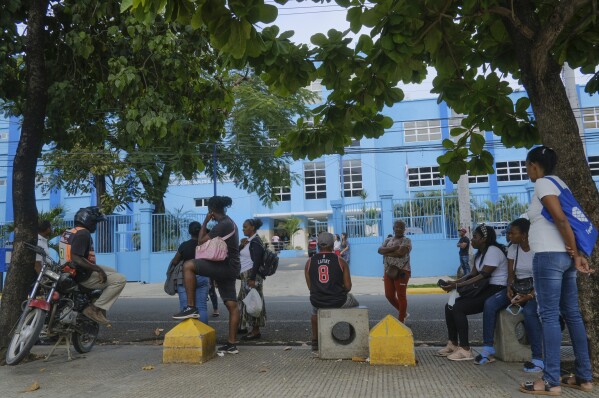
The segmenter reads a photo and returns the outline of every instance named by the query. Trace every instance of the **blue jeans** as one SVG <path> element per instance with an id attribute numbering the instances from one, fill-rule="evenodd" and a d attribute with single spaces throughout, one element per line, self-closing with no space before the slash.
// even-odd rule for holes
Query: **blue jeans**
<path id="1" fill-rule="evenodd" d="M 469 255 L 461 256 L 462 255 L 459 256 L 460 260 L 460 265 L 462 268 L 465 276 L 469 274 L 471 270 L 470 271 L 469 259 Z"/>
<path id="2" fill-rule="evenodd" d="M 575 376 L 585 381 L 592 381 L 592 374 L 586 332 L 578 304 L 578 293 L 576 281 L 576 271 L 572 260 L 566 252 L 541 252 L 535 254 L 533 261 L 533 270 L 535 290 L 537 295 L 543 335 L 545 364 L 544 379 L 552 386 L 560 386 L 560 348 L 562 335 L 559 320 L 560 312 L 568 328 L 575 357 Z"/>
<path id="3" fill-rule="evenodd" d="M 207 277 L 196 275 L 196 290 L 195 299 L 196 301 L 195 305 L 198 309 L 199 313 L 199 320 L 207 325 L 208 321 L 207 302 L 208 293 L 210 286 L 210 279 Z M 184 284 L 178 284 L 177 289 L 179 297 L 180 308 L 181 312 L 187 305 L 187 296 Z"/>
<path id="4" fill-rule="evenodd" d="M 507 308 L 510 302 L 507 296 L 507 287 L 486 300 L 483 313 L 483 345 L 491 347 L 494 345 L 494 334 L 498 312 Z M 522 312 L 524 316 L 524 324 L 528 340 L 531 347 L 532 355 L 532 359 L 542 360 L 542 331 L 537 309 L 537 303 L 535 298 L 526 302 L 523 306 Z"/>

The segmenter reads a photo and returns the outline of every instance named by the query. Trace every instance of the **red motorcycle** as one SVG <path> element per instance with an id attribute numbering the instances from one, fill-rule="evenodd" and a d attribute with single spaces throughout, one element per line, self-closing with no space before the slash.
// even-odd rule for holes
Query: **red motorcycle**
<path id="1" fill-rule="evenodd" d="M 95 344 L 99 330 L 99 324 L 81 314 L 83 309 L 98 298 L 102 292 L 101 290 L 90 290 L 78 285 L 69 272 L 64 272 L 64 267 L 51 259 L 41 247 L 25 243 L 26 247 L 42 256 L 42 266 L 28 299 L 23 304 L 23 312 L 17 324 L 6 354 L 6 364 L 11 365 L 16 365 L 27 356 L 32 348 L 40 339 L 45 340 L 59 338 L 48 355 L 50 357 L 59 344 L 64 340 L 67 347 L 68 360 L 71 360 L 70 343 L 78 353 L 88 353 Z"/>

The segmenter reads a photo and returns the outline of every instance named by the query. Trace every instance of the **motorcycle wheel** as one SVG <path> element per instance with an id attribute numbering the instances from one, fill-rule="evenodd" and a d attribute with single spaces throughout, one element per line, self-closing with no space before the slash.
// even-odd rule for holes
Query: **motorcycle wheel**
<path id="1" fill-rule="evenodd" d="M 41 309 L 37 308 L 27 308 L 25 313 L 21 316 L 15 332 L 8 347 L 5 358 L 8 365 L 16 365 L 26 357 L 37 341 L 44 325 L 47 313 Z"/>
<path id="2" fill-rule="evenodd" d="M 86 320 L 82 325 L 83 332 L 73 332 L 72 337 L 72 342 L 74 347 L 77 352 L 81 354 L 89 352 L 95 344 L 99 331 L 99 327 L 98 323 L 90 320 Z"/>

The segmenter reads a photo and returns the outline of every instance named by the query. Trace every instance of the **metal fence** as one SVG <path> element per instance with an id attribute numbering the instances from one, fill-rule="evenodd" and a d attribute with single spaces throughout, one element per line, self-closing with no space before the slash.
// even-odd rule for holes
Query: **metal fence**
<path id="1" fill-rule="evenodd" d="M 381 209 L 381 201 L 371 201 L 369 202 L 358 203 L 344 206 L 344 223 L 343 230 L 353 239 L 373 237 L 381 237 L 383 232 L 382 226 Z"/>
<path id="2" fill-rule="evenodd" d="M 193 221 L 202 222 L 207 215 L 204 213 L 178 213 L 152 214 L 152 252 L 161 252 L 176 251 L 179 245 L 190 238 L 188 230 L 189 224 Z"/>
<path id="3" fill-rule="evenodd" d="M 450 238 L 456 238 L 459 226 L 459 214 L 458 197 L 454 195 L 427 196 L 423 194 L 412 199 L 403 199 L 393 200 L 393 214 L 394 220 L 401 219 L 406 222 L 407 234 L 416 236 L 425 234 L 427 239 L 436 236 L 441 239 Z M 516 194 L 494 195 L 471 195 L 470 200 L 472 228 L 484 222 L 496 229 L 498 235 L 505 235 L 505 229 L 510 222 L 524 214 L 528 207 L 529 198 L 525 192 Z"/>

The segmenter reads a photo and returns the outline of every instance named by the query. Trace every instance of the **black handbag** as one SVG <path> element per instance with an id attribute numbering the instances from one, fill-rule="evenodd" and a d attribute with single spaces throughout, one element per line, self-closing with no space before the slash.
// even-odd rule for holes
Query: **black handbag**
<path id="1" fill-rule="evenodd" d="M 533 278 L 529 277 L 527 278 L 523 278 L 521 279 L 515 278 L 511 285 L 512 291 L 517 294 L 522 295 L 527 295 L 531 293 L 534 289 Z M 516 251 L 516 257 L 514 263 L 514 275 L 516 271 L 519 249 L 519 244 Z"/>
<path id="2" fill-rule="evenodd" d="M 486 290 L 490 282 L 490 278 L 484 278 L 474 283 L 457 287 L 457 291 L 459 294 L 460 298 L 472 298 L 476 297 Z M 479 267 L 482 266 L 485 256 L 483 255 L 479 263 Z M 467 281 L 473 277 L 469 275 L 466 279 Z"/>

